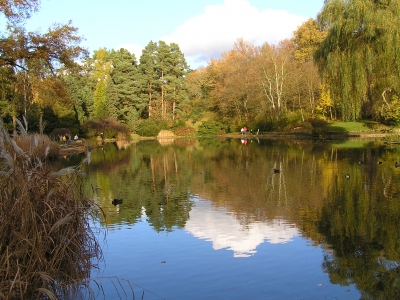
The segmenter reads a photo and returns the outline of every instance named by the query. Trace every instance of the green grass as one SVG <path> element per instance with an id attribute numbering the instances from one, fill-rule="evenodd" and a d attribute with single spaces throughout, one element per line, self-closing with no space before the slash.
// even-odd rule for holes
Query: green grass
<path id="1" fill-rule="evenodd" d="M 369 121 L 357 121 L 355 122 L 337 122 L 333 123 L 328 126 L 328 130 L 331 132 L 368 132 L 380 130 L 386 130 L 390 128 L 377 122 Z"/>
<path id="2" fill-rule="evenodd" d="M 374 144 L 367 140 L 350 140 L 346 141 L 338 143 L 332 143 L 332 147 L 334 148 L 347 149 L 352 149 L 367 148 L 372 148 L 379 145 L 379 143 Z"/>

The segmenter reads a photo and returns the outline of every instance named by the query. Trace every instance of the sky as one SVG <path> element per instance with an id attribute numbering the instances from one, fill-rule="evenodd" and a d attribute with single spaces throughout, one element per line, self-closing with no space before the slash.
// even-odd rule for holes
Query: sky
<path id="1" fill-rule="evenodd" d="M 43 32 L 55 23 L 67 24 L 71 20 L 73 26 L 79 29 L 78 34 L 86 39 L 82 44 L 90 53 L 101 48 L 114 49 L 124 48 L 135 54 L 138 61 L 142 50 L 150 41 L 157 42 L 161 40 L 169 43 L 173 42 L 178 44 L 188 63 L 192 69 L 206 66 L 211 58 L 219 58 L 222 52 L 229 51 L 237 39 L 241 38 L 250 43 L 260 45 L 266 42 L 275 43 L 286 38 L 291 38 L 294 31 L 305 21 L 310 18 L 315 18 L 323 6 L 324 0 L 309 0 L 305 1 L 295 0 L 113 0 L 41 0 L 41 5 L 38 13 L 34 14 L 26 23 L 26 28 L 30 31 L 39 30 Z"/>

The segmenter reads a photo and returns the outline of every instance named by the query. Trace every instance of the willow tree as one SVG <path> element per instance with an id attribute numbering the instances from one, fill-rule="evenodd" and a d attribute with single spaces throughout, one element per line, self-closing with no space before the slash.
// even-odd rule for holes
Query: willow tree
<path id="1" fill-rule="evenodd" d="M 400 0 L 326 0 L 323 8 L 317 18 L 321 29 L 329 31 L 327 37 L 321 44 L 315 56 L 321 70 L 328 80 L 331 87 L 331 95 L 336 107 L 340 109 L 343 120 L 349 121 L 358 119 L 362 117 L 363 108 L 369 107 L 376 108 L 363 113 L 370 114 L 382 105 L 382 101 L 387 100 L 381 96 L 385 90 L 391 91 L 400 90 L 399 70 L 400 36 Z"/>

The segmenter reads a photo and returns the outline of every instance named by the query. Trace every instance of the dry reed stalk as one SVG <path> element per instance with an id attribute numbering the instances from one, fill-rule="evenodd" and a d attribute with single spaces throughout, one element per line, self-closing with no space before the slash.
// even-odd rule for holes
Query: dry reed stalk
<path id="1" fill-rule="evenodd" d="M 52 141 L 49 137 L 45 135 L 33 134 L 28 134 L 24 135 L 21 135 L 15 140 L 17 145 L 26 153 L 31 157 L 37 157 L 41 159 L 55 157 L 60 154 L 59 147 L 56 142 Z"/>
<path id="2" fill-rule="evenodd" d="M 44 147 L 36 136 L 28 136 L 19 122 L 22 138 L 31 140 L 29 151 L 23 151 L 8 134 L 0 119 L 0 265 L 0 299 L 59 299 L 66 298 L 81 287 L 87 285 L 91 269 L 102 257 L 102 252 L 91 226 L 91 218 L 96 218 L 99 211 L 92 200 L 85 197 L 83 190 L 83 185 L 79 167 L 64 169 L 56 173 L 51 171 L 50 167 L 42 157 L 46 157 L 49 152 L 48 147 Z"/>

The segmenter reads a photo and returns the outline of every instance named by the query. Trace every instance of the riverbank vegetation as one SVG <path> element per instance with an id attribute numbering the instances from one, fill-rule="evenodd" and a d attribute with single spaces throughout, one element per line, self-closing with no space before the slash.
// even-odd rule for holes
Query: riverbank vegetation
<path id="1" fill-rule="evenodd" d="M 93 230 L 91 220 L 98 217 L 98 210 L 93 201 L 84 195 L 80 167 L 68 168 L 54 172 L 45 160 L 51 151 L 49 146 L 43 147 L 36 136 L 29 137 L 20 123 L 20 135 L 31 141 L 29 151 L 22 150 L 8 134 L 2 122 L 0 122 L 0 190 L 1 194 L 0 209 L 0 299 L 66 299 L 74 293 L 80 291 L 82 287 L 88 288 L 88 280 L 92 269 L 102 257 L 102 253 Z"/>
<path id="2" fill-rule="evenodd" d="M 140 136 L 156 136 L 160 130 L 171 130 L 181 135 L 186 133 L 199 135 L 239 132 L 243 125 L 254 132 L 289 131 L 300 128 L 305 132 L 320 135 L 322 130 L 318 127 L 322 120 L 327 122 L 368 120 L 395 127 L 400 123 L 399 76 L 400 66 L 396 57 L 400 49 L 399 30 L 400 1 L 347 1 L 335 0 L 325 1 L 316 19 L 310 19 L 294 31 L 292 38 L 273 44 L 266 42 L 260 45 L 240 39 L 218 59 L 213 59 L 203 68 L 191 71 L 178 44 L 150 41 L 139 58 L 125 49 L 111 50 L 100 48 L 91 55 L 79 45 L 81 39 L 77 34 L 78 29 L 69 24 L 52 28 L 46 35 L 23 31 L 21 21 L 36 10 L 38 1 L 30 0 L 27 6 L 19 6 L 18 2 L 5 1 L 0 10 L 8 19 L 9 27 L 2 35 L 0 70 L 1 94 L 0 100 L 1 114 L 9 131 L 16 131 L 15 119 L 25 117 L 28 121 L 30 131 L 49 134 L 57 128 L 68 128 L 73 135 L 92 135 L 102 131 L 106 138 L 116 138 L 119 132 L 129 131 Z M 115 130 L 98 129 L 107 122 L 117 125 Z M 15 43 L 22 39 L 25 43 Z M 10 12 L 9 5 L 15 9 Z"/>

